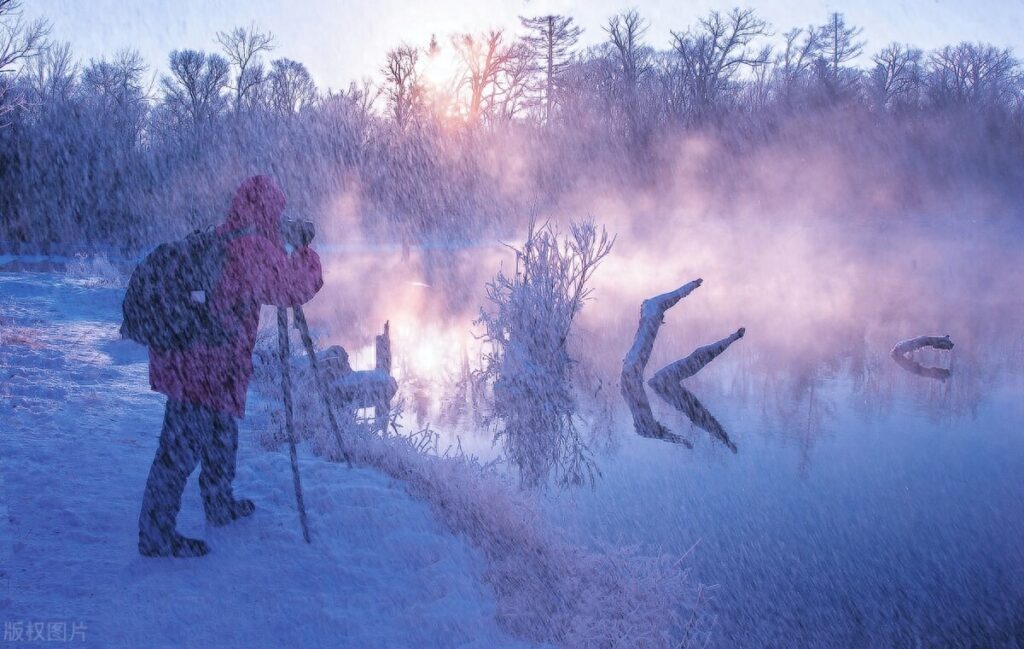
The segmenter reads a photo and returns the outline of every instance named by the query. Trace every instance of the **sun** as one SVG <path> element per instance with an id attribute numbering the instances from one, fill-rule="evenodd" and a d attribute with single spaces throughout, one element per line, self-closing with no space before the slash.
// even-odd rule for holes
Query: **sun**
<path id="1" fill-rule="evenodd" d="M 441 48 L 433 38 L 430 47 L 426 50 L 420 75 L 425 86 L 434 91 L 451 92 L 457 84 L 459 72 L 459 66 L 450 48 Z"/>
<path id="2" fill-rule="evenodd" d="M 436 339 L 430 340 L 420 340 L 412 351 L 410 359 L 413 371 L 419 376 L 437 376 L 445 367 L 447 359 L 442 343 Z"/>

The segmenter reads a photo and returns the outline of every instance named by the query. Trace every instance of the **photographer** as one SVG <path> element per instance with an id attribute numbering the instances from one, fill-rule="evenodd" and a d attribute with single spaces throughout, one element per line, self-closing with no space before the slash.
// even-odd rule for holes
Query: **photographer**
<path id="1" fill-rule="evenodd" d="M 181 536 L 175 528 L 185 483 L 197 464 L 203 464 L 199 480 L 207 522 L 218 527 L 254 513 L 255 505 L 251 500 L 235 499 L 232 489 L 238 440 L 236 419 L 244 416 L 246 392 L 253 368 L 252 361 L 261 304 L 292 307 L 308 302 L 323 285 L 318 255 L 308 245 L 313 235 L 311 224 L 281 223 L 286 200 L 282 190 L 267 176 L 251 176 L 236 191 L 227 219 L 216 231 L 226 237 L 225 254 L 219 282 L 206 298 L 228 337 L 227 343 L 214 346 L 199 345 L 185 350 L 162 351 L 150 347 L 150 388 L 168 396 L 158 450 L 148 477 L 139 520 L 139 552 L 145 556 L 195 557 L 209 552 L 206 542 Z M 285 242 L 295 248 L 291 254 L 286 253 Z"/>

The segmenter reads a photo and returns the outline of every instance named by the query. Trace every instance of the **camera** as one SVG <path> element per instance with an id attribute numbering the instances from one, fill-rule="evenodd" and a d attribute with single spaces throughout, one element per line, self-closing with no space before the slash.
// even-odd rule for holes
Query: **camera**
<path id="1" fill-rule="evenodd" d="M 310 245 L 315 236 L 315 225 L 310 221 L 294 219 L 284 219 L 281 224 L 281 233 L 285 241 L 294 248 L 306 247 Z"/>

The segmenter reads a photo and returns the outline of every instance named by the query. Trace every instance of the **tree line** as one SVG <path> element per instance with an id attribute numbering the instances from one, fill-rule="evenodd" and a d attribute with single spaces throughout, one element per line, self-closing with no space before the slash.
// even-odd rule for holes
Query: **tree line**
<path id="1" fill-rule="evenodd" d="M 3 216 L 0 246 L 13 251 L 111 246 L 130 251 L 219 218 L 231 186 L 249 170 L 269 171 L 282 179 L 296 210 L 320 216 L 342 192 L 359 190 L 366 229 L 408 239 L 471 236 L 481 222 L 498 223 L 510 215 L 551 203 L 588 167 L 610 169 L 626 184 L 648 177 L 665 163 L 659 144 L 671 135 L 711 131 L 741 147 L 778 135 L 788 121 L 810 117 L 840 129 L 866 123 L 908 134 L 925 122 L 968 124 L 973 150 L 980 151 L 995 139 L 1016 146 L 1024 129 L 1024 74 L 1011 50 L 981 43 L 960 43 L 929 51 L 893 42 L 866 59 L 863 31 L 835 12 L 821 23 L 778 33 L 751 8 L 712 12 L 658 44 L 650 42 L 647 21 L 635 10 L 608 18 L 599 44 L 581 47 L 582 30 L 569 15 L 523 16 L 518 29 L 455 34 L 420 45 L 402 44 L 387 52 L 378 74 L 337 90 L 319 88 L 303 63 L 277 55 L 274 35 L 253 25 L 215 33 L 208 50 L 181 49 L 170 52 L 165 72 L 158 74 L 133 50 L 81 63 L 68 44 L 51 40 L 46 20 L 25 21 L 18 0 L 0 0 L 0 212 Z M 529 182 L 525 194 L 501 187 L 507 168 L 492 158 L 505 151 L 526 152 Z M 1007 153 L 1014 170 L 1020 160 Z"/>

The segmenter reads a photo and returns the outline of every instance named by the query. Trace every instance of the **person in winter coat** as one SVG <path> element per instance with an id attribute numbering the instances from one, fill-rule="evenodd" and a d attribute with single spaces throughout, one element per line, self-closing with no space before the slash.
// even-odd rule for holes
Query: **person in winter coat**
<path id="1" fill-rule="evenodd" d="M 145 556 L 195 557 L 210 551 L 205 542 L 180 535 L 175 529 L 184 485 L 198 463 L 202 465 L 199 483 L 207 522 L 218 527 L 254 513 L 254 502 L 235 498 L 232 490 L 238 441 L 236 419 L 244 416 L 247 387 L 253 370 L 252 358 L 261 305 L 294 307 L 309 301 L 323 285 L 319 256 L 306 246 L 287 254 L 281 232 L 281 217 L 286 200 L 282 190 L 268 176 L 253 176 L 238 187 L 225 222 L 217 230 L 229 236 L 220 281 L 207 300 L 228 335 L 228 343 L 216 347 L 197 346 L 185 350 L 165 351 L 149 348 L 149 373 L 151 388 L 167 396 L 165 415 L 157 451 L 147 480 L 139 520 L 139 552 Z"/>

